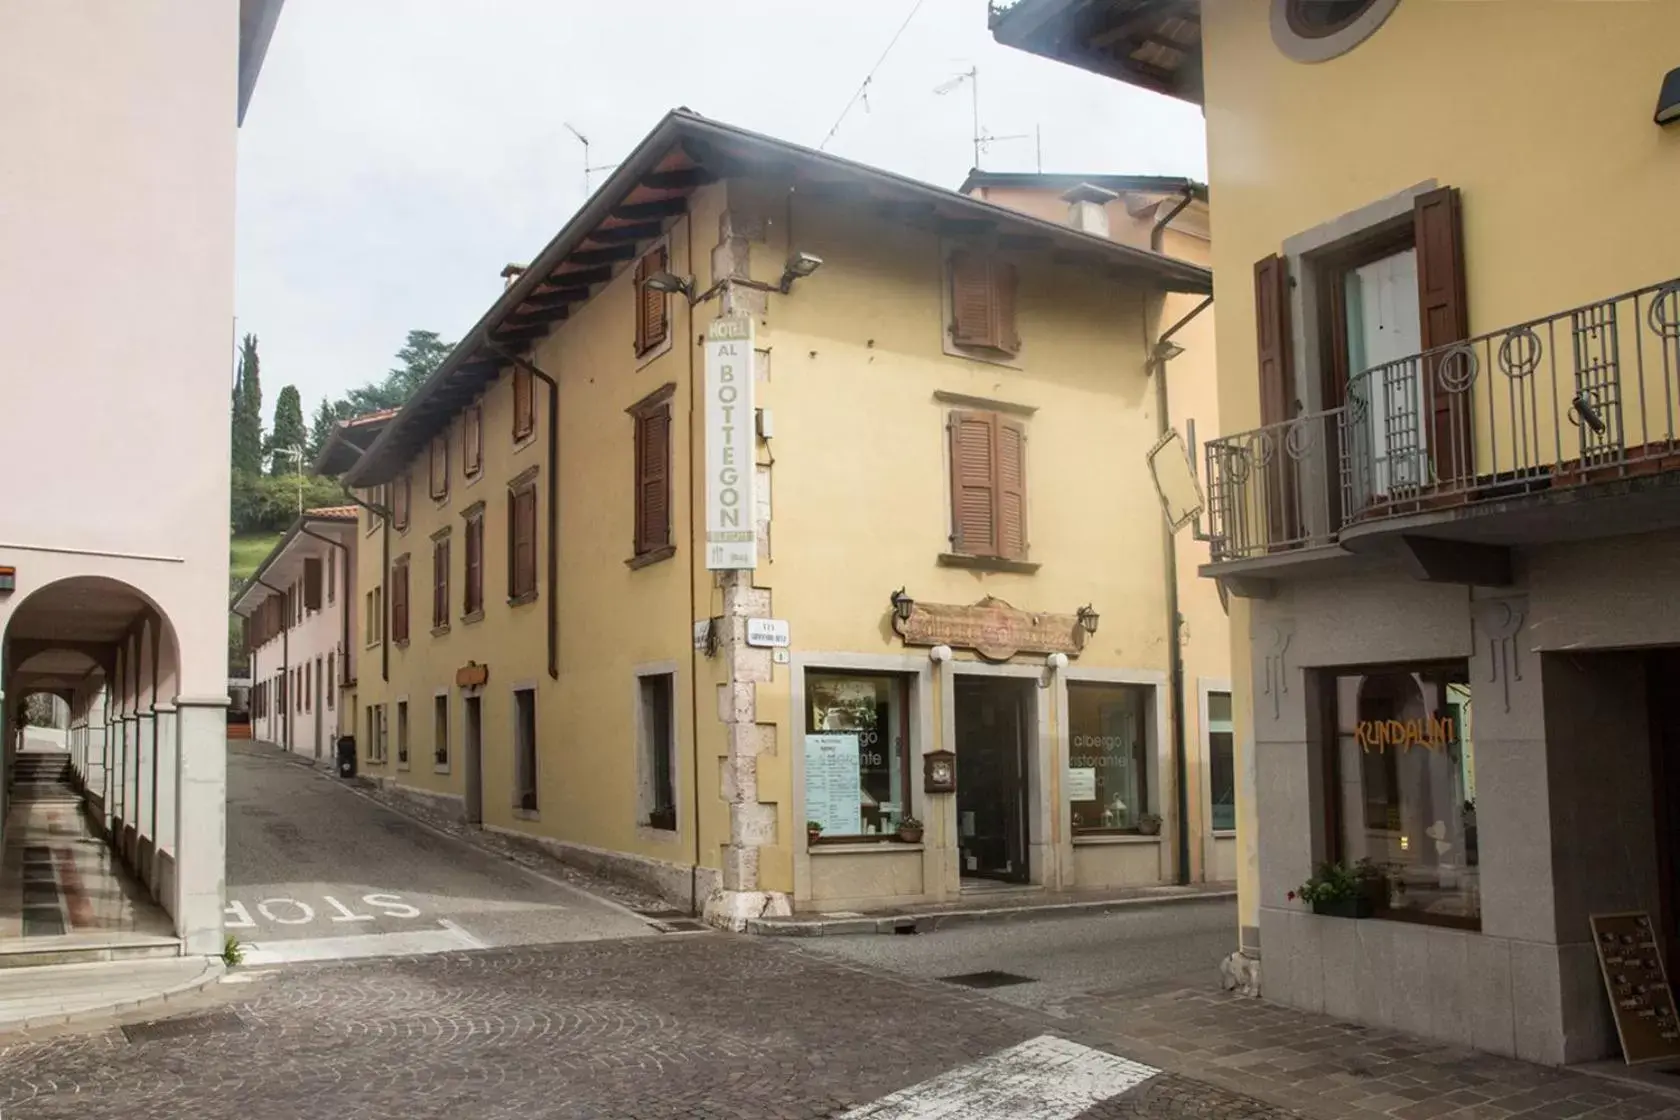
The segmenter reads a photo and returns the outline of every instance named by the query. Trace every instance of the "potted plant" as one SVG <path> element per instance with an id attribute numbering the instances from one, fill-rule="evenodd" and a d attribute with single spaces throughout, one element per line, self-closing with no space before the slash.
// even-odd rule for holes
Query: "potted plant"
<path id="1" fill-rule="evenodd" d="M 821 822 L 814 820 L 808 820 L 806 825 L 808 842 L 816 842 L 820 837 L 824 827 Z"/>
<path id="2" fill-rule="evenodd" d="M 1387 884 L 1381 871 L 1370 860 L 1361 860 L 1351 866 L 1340 862 L 1322 862 L 1314 874 L 1295 891 L 1288 893 L 1291 900 L 1298 898 L 1311 906 L 1316 915 L 1367 919 L 1373 913 L 1376 893 L 1381 892 L 1386 900 Z"/>
<path id="3" fill-rule="evenodd" d="M 919 819 L 912 816 L 905 816 L 899 822 L 897 830 L 897 836 L 900 841 L 907 843 L 920 843 L 924 833 L 924 825 Z"/>
<path id="4" fill-rule="evenodd" d="M 1162 826 L 1162 819 L 1160 815 L 1153 813 L 1146 813 L 1139 816 L 1137 826 L 1140 834 L 1153 836 L 1159 834 Z"/>

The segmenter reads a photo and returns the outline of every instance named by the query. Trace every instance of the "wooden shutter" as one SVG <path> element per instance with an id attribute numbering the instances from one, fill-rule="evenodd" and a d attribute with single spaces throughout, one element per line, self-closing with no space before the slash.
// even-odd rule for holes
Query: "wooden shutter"
<path id="1" fill-rule="evenodd" d="M 430 495 L 434 498 L 442 498 L 448 494 L 448 443 L 446 435 L 433 438 L 431 447 L 430 466 Z"/>
<path id="2" fill-rule="evenodd" d="M 998 553 L 1002 558 L 1023 561 L 1027 558 L 1026 459 L 1026 433 L 1023 425 L 1015 420 L 999 417 L 996 421 L 997 442 L 995 451 L 997 508 Z"/>
<path id="3" fill-rule="evenodd" d="M 320 610 L 323 605 L 323 580 L 322 563 L 319 558 L 306 558 L 304 564 L 304 576 L 303 580 L 304 596 L 304 606 L 310 610 Z"/>
<path id="4" fill-rule="evenodd" d="M 1020 348 L 1016 319 L 1017 271 L 1013 264 L 993 260 L 990 271 L 994 325 L 994 347 L 1010 354 L 1017 353 Z"/>
<path id="5" fill-rule="evenodd" d="M 534 487 L 527 487 L 511 494 L 509 501 L 510 510 L 509 593 L 513 599 L 536 591 L 536 493 Z"/>
<path id="6" fill-rule="evenodd" d="M 463 610 L 465 614 L 474 614 L 482 609 L 482 570 L 483 524 L 482 515 L 468 520 L 465 527 L 464 586 Z"/>
<path id="7" fill-rule="evenodd" d="M 667 249 L 662 246 L 644 255 L 638 263 L 635 278 L 637 306 L 636 316 L 636 353 L 641 355 L 663 343 L 667 335 L 666 294 L 647 285 L 646 280 L 655 273 L 667 269 Z"/>
<path id="8" fill-rule="evenodd" d="M 636 490 L 634 547 L 637 556 L 665 548 L 670 544 L 669 521 L 669 408 L 661 407 L 635 417 Z"/>
<path id="9" fill-rule="evenodd" d="M 450 542 L 445 538 L 434 542 L 433 551 L 433 579 L 432 624 L 434 628 L 445 626 L 449 620 L 449 605 L 448 584 L 450 560 Z"/>
<path id="10" fill-rule="evenodd" d="M 523 368 L 515 367 L 513 374 L 513 435 L 516 440 L 530 435 L 534 429 L 534 386 L 531 374 Z"/>
<path id="11" fill-rule="evenodd" d="M 475 405 L 466 410 L 463 421 L 463 473 L 469 477 L 476 475 L 481 467 L 482 443 L 482 406 Z"/>
<path id="12" fill-rule="evenodd" d="M 1414 202 L 1413 214 L 1422 347 L 1425 351 L 1462 341 L 1469 336 L 1459 191 L 1455 188 L 1442 188 L 1420 195 Z M 1427 410 L 1432 411 L 1429 448 L 1437 479 L 1444 481 L 1473 474 L 1470 389 L 1452 393 L 1441 384 L 1439 360 L 1429 360 L 1421 371 Z"/>
<path id="13" fill-rule="evenodd" d="M 337 552 L 331 552 L 325 560 L 326 576 L 326 602 L 330 605 L 335 601 L 336 583 L 336 575 L 339 563 Z"/>
<path id="14" fill-rule="evenodd" d="M 978 253 L 961 250 L 951 253 L 950 264 L 952 315 L 951 333 L 953 342 L 960 345 L 993 346 L 997 342 L 994 327 L 994 292 L 986 259 Z"/>
<path id="15" fill-rule="evenodd" d="M 409 525 L 410 481 L 408 476 L 404 475 L 393 483 L 390 488 L 392 496 L 391 502 L 394 528 L 404 531 Z"/>
<path id="16" fill-rule="evenodd" d="M 409 640 L 409 565 L 405 562 L 394 567 L 391 574 L 391 631 L 392 639 L 400 642 Z"/>
<path id="17" fill-rule="evenodd" d="M 998 554 L 995 441 L 996 415 L 984 412 L 953 412 L 949 421 L 952 488 L 952 547 L 956 553 L 992 557 Z"/>
<path id="18" fill-rule="evenodd" d="M 1286 261 L 1274 254 L 1257 262 L 1254 267 L 1255 289 L 1255 306 L 1259 371 L 1261 425 L 1269 425 L 1284 422 L 1292 417 L 1294 396 L 1292 389 L 1290 303 Z"/>

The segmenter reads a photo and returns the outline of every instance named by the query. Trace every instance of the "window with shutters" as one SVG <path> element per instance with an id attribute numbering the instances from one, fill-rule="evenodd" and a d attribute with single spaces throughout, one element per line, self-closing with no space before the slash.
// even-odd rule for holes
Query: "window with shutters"
<path id="1" fill-rule="evenodd" d="M 664 344 L 668 339 L 667 293 L 656 290 L 647 283 L 648 278 L 656 273 L 668 270 L 668 249 L 662 245 L 645 254 L 638 262 L 635 274 L 635 347 L 638 358 L 647 355 Z"/>
<path id="2" fill-rule="evenodd" d="M 383 633 L 383 593 L 381 588 L 374 588 L 365 593 L 365 644 L 370 647 L 378 643 Z"/>
<path id="3" fill-rule="evenodd" d="M 947 308 L 946 339 L 956 353 L 992 359 L 1008 359 L 1018 354 L 1022 346 L 1017 327 L 1017 270 L 1013 264 L 995 255 L 975 249 L 959 248 L 950 252 L 947 261 Z"/>
<path id="4" fill-rule="evenodd" d="M 362 492 L 362 500 L 374 507 L 389 510 L 391 502 L 391 486 L 386 485 Z M 364 508 L 360 515 L 365 518 L 364 535 L 371 535 L 379 528 L 384 518 L 372 508 Z"/>
<path id="5" fill-rule="evenodd" d="M 513 409 L 513 437 L 516 442 L 524 440 L 533 434 L 535 426 L 534 385 L 532 376 L 528 370 L 516 366 L 512 375 Z"/>
<path id="6" fill-rule="evenodd" d="M 327 667 L 326 671 L 328 683 L 328 688 L 326 700 L 326 705 L 329 710 L 335 709 L 335 695 L 339 683 L 336 674 L 336 653 L 329 652 L 326 663 Z"/>
<path id="7" fill-rule="evenodd" d="M 394 562 L 390 574 L 391 637 L 394 642 L 405 645 L 409 639 L 409 567 L 409 557 L 405 555 Z"/>
<path id="8" fill-rule="evenodd" d="M 450 622 L 449 613 L 450 602 L 449 583 L 451 556 L 450 541 L 447 530 L 433 537 L 432 563 L 433 567 L 432 596 L 432 633 L 436 635 L 448 631 Z"/>
<path id="9" fill-rule="evenodd" d="M 389 485 L 393 522 L 393 526 L 397 531 L 402 532 L 408 529 L 410 521 L 411 483 L 409 475 L 405 473 Z"/>
<path id="10" fill-rule="evenodd" d="M 482 467 L 482 406 L 475 404 L 464 411 L 462 427 L 462 459 L 463 473 L 468 479 L 477 477 Z"/>
<path id="11" fill-rule="evenodd" d="M 675 552 L 671 534 L 671 399 L 675 391 L 675 383 L 668 383 L 628 409 L 634 428 L 633 452 L 634 484 L 633 511 L 633 557 L 625 562 L 632 568 L 639 568 L 671 557 Z"/>
<path id="12" fill-rule="evenodd" d="M 395 734 L 397 755 L 396 762 L 399 769 L 407 769 L 409 765 L 408 701 L 404 699 L 397 702 L 395 708 Z"/>
<path id="13" fill-rule="evenodd" d="M 534 468 L 510 485 L 508 499 L 508 602 L 514 606 L 537 599 L 537 494 Z"/>
<path id="14" fill-rule="evenodd" d="M 464 513 L 463 549 L 464 559 L 462 612 L 464 622 L 473 622 L 483 618 L 484 503 L 478 502 Z"/>
<path id="15" fill-rule="evenodd" d="M 1026 571 L 1036 570 L 1036 565 L 1028 565 L 1028 537 L 1026 427 L 1021 418 L 993 411 L 959 410 L 951 412 L 947 420 L 951 487 L 950 552 L 940 557 L 943 563 L 964 566 L 995 567 Z"/>
<path id="16" fill-rule="evenodd" d="M 449 491 L 449 443 L 446 435 L 440 435 L 431 440 L 429 462 L 429 494 L 435 500 L 447 499 Z"/>

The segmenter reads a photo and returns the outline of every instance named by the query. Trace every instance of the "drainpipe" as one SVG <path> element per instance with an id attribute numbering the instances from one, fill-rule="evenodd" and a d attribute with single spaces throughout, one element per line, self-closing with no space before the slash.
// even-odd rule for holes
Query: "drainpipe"
<path id="1" fill-rule="evenodd" d="M 1183 195 L 1167 213 L 1153 224 L 1150 235 L 1150 250 L 1160 254 L 1166 230 L 1174 218 L 1191 204 L 1194 199 L 1194 189 L 1187 183 Z"/>
<path id="2" fill-rule="evenodd" d="M 1173 709 L 1173 753 L 1175 773 L 1177 824 L 1177 882 L 1182 885 L 1189 883 L 1188 788 L 1188 768 L 1185 735 L 1185 690 L 1181 612 L 1179 602 L 1176 540 L 1174 529 L 1163 521 L 1162 526 L 1166 572 L 1166 620 L 1168 624 L 1170 692 Z M 1212 304 L 1214 298 L 1210 295 L 1162 334 L 1152 346 L 1149 364 L 1155 368 L 1158 433 L 1164 437 L 1170 429 L 1170 421 L 1165 348 L 1173 336 Z M 1156 225 L 1151 237 L 1153 246 L 1170 218 L 1171 214 Z M 1189 203 L 1187 198 L 1173 213 Z"/>
<path id="3" fill-rule="evenodd" d="M 350 594 L 347 586 L 341 588 L 340 604 L 341 624 L 341 643 L 344 653 L 338 658 L 339 674 L 343 674 L 350 645 L 350 629 L 349 618 Z M 312 531 L 305 525 L 300 525 L 300 533 L 321 541 L 342 552 L 347 561 L 349 557 L 349 547 L 342 542 Z M 335 581 L 341 584 L 348 584 L 348 571 L 345 580 Z M 339 681 L 332 681 L 332 686 L 336 690 L 339 686 Z M 317 696 L 317 704 L 321 700 Z M 342 715 L 341 708 L 338 715 Z"/>
<path id="4" fill-rule="evenodd" d="M 380 577 L 383 598 L 382 609 L 388 611 L 389 601 L 388 575 L 390 568 L 390 534 L 392 515 L 390 510 L 363 500 L 348 487 L 344 486 L 344 495 L 349 501 L 381 519 L 382 567 Z M 389 627 L 382 617 L 381 622 L 381 681 L 389 682 Z"/>
<path id="5" fill-rule="evenodd" d="M 547 671 L 551 679 L 557 680 L 559 676 L 558 649 L 558 565 L 557 541 L 559 485 L 558 474 L 558 415 L 559 405 L 557 379 L 526 359 L 494 344 L 489 344 L 489 348 L 500 357 L 544 382 L 548 388 L 547 522 L 546 609 Z"/>
<path id="6" fill-rule="evenodd" d="M 292 727 L 291 710 L 293 687 L 289 677 L 289 631 L 291 627 L 291 619 L 289 613 L 282 628 L 282 678 L 285 682 L 285 703 L 280 706 L 281 717 L 285 720 L 285 741 L 280 744 L 289 752 Z M 284 600 L 285 592 L 267 583 L 260 578 L 254 578 L 254 582 L 268 589 Z"/>

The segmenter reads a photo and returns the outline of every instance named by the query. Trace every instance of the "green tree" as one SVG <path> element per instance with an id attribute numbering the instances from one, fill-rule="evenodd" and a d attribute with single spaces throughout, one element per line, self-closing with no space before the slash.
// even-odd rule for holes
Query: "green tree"
<path id="1" fill-rule="evenodd" d="M 351 390 L 339 404 L 350 416 L 402 406 L 442 363 L 454 347 L 454 343 L 444 342 L 435 331 L 412 330 L 407 333 L 405 344 L 396 354 L 399 366 L 390 369 L 384 379 Z"/>
<path id="2" fill-rule="evenodd" d="M 345 402 L 340 401 L 338 405 L 324 399 L 320 404 L 312 420 L 305 451 L 309 461 L 313 462 L 319 455 L 338 421 L 347 417 L 341 414 Z"/>
<path id="3" fill-rule="evenodd" d="M 287 385 L 280 392 L 276 401 L 273 427 L 267 449 L 270 460 L 270 474 L 274 477 L 294 473 L 302 467 L 282 453 L 292 448 L 305 447 L 308 437 L 303 420 L 300 394 L 294 385 Z"/>
<path id="4" fill-rule="evenodd" d="M 242 340 L 238 372 L 233 397 L 231 441 L 231 462 L 234 472 L 261 473 L 264 454 L 262 412 L 262 395 L 257 336 L 247 333 Z"/>

